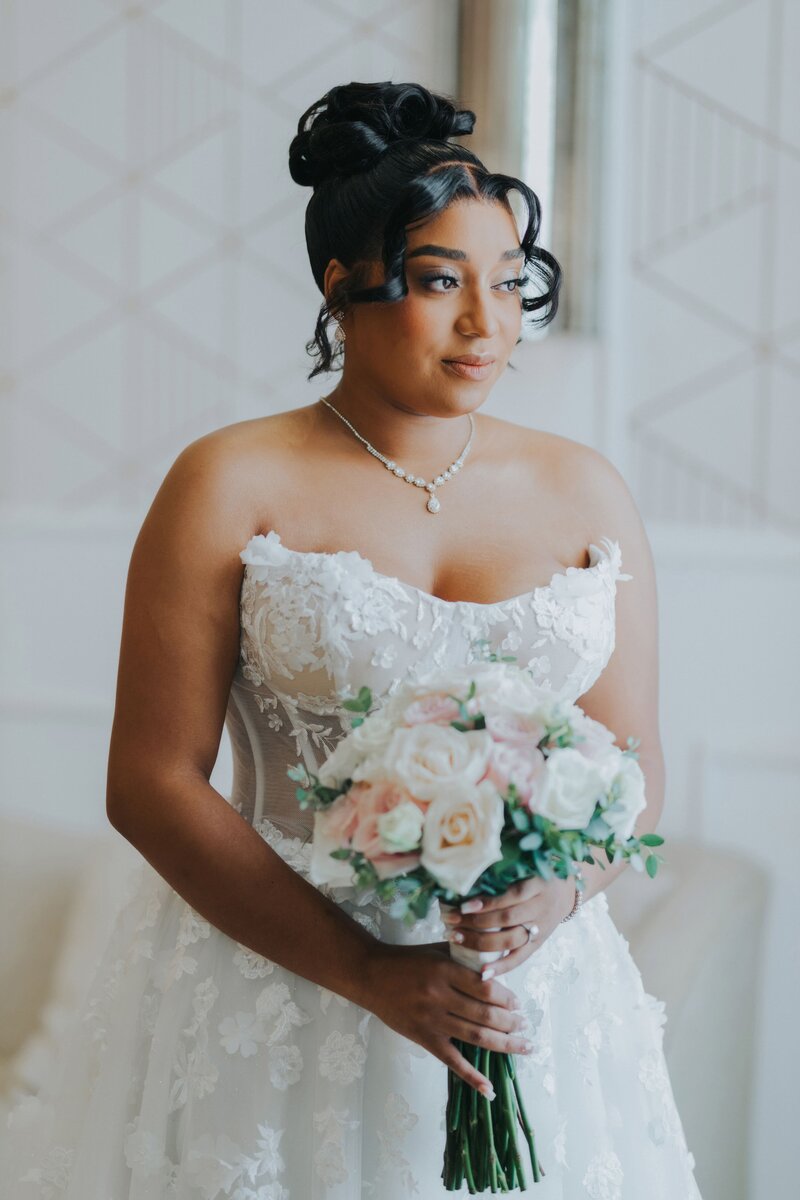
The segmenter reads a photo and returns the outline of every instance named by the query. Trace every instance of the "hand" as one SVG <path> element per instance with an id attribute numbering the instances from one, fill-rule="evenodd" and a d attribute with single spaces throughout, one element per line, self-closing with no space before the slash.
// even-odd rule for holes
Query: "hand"
<path id="1" fill-rule="evenodd" d="M 508 954 L 491 963 L 496 975 L 506 973 L 528 959 L 554 931 L 574 905 L 576 890 L 575 877 L 564 879 L 556 877 L 546 881 L 536 875 L 512 885 L 502 895 L 481 897 L 480 911 L 463 914 L 458 908 L 440 903 L 442 917 L 448 930 L 448 940 L 457 930 L 463 934 L 462 946 L 480 951 L 511 950 Z M 530 943 L 524 926 L 538 925 L 538 931 Z"/>
<path id="2" fill-rule="evenodd" d="M 492 1091 L 492 1083 L 461 1054 L 451 1039 L 456 1038 L 493 1051 L 509 1054 L 527 1053 L 525 1040 L 518 1034 L 526 1019 L 515 1010 L 520 1005 L 514 992 L 495 979 L 483 981 L 476 972 L 450 958 L 448 942 L 407 946 L 378 942 L 370 953 L 363 983 L 361 1004 L 397 1032 L 422 1046 L 437 1057 L 473 1088 Z"/>

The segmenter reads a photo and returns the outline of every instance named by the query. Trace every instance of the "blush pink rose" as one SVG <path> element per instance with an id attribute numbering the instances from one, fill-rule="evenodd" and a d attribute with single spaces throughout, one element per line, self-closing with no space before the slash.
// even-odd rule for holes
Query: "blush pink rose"
<path id="1" fill-rule="evenodd" d="M 392 854 L 384 853 L 373 859 L 372 863 L 380 879 L 391 878 L 414 869 L 420 864 L 421 853 L 396 853 Z"/>
<path id="2" fill-rule="evenodd" d="M 506 792 L 510 782 L 514 783 L 521 801 L 529 808 L 535 807 L 535 797 L 544 781 L 546 765 L 545 755 L 532 743 L 518 744 L 511 742 L 497 742 L 494 747 L 485 777 L 502 793 Z"/>
<path id="3" fill-rule="evenodd" d="M 513 712 L 497 712 L 488 714 L 486 718 L 486 727 L 496 742 L 531 743 L 535 747 L 545 735 L 546 730 L 542 721 L 535 717 Z"/>
<path id="4" fill-rule="evenodd" d="M 324 810 L 323 819 L 326 834 L 339 845 L 343 847 L 349 843 L 356 829 L 358 822 L 358 804 L 357 785 L 353 785 L 344 795 L 338 797 L 329 807 Z"/>
<path id="5" fill-rule="evenodd" d="M 391 780 L 378 780 L 374 782 L 355 783 L 348 791 L 348 796 L 355 792 L 354 802 L 357 808 L 356 824 L 352 834 L 352 847 L 363 854 L 372 862 L 380 878 L 386 878 L 410 870 L 419 863 L 419 853 L 387 853 L 379 833 L 378 817 L 403 803 L 413 802 L 424 811 L 430 802 L 418 800 L 405 788 Z"/>
<path id="6" fill-rule="evenodd" d="M 419 724 L 447 724 L 460 716 L 458 703 L 444 693 L 432 693 L 411 702 L 404 710 L 402 719 L 406 725 L 411 726 Z"/>

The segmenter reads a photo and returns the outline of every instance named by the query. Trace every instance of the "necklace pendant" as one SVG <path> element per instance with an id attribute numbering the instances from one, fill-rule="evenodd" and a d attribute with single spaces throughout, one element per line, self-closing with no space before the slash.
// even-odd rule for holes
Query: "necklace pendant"
<path id="1" fill-rule="evenodd" d="M 434 494 L 429 497 L 426 507 L 430 513 L 437 513 L 440 509 L 440 503 Z"/>

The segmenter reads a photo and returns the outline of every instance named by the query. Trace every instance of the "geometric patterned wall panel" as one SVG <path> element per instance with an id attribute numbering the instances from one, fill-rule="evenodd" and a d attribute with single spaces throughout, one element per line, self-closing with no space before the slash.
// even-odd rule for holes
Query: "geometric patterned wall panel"
<path id="1" fill-rule="evenodd" d="M 455 89 L 457 1 L 389 3 L 384 0 L 295 0 L 290 8 L 267 0 L 151 0 L 133 5 L 109 0 L 5 0 L 0 41 L 0 421 L 0 508 L 12 521 L 25 512 L 136 513 L 148 505 L 171 462 L 186 443 L 220 425 L 309 402 L 327 390 L 325 380 L 306 381 L 312 363 L 305 350 L 322 299 L 311 276 L 302 228 L 309 192 L 288 176 L 288 148 L 302 110 L 334 84 L 356 79 L 414 79 L 449 92 Z"/>
<path id="2" fill-rule="evenodd" d="M 797 279 L 800 256 L 800 97 L 795 66 L 800 56 L 800 5 L 786 0 L 732 0 L 728 3 L 646 3 L 629 5 L 633 34 L 631 177 L 633 181 L 630 298 L 629 430 L 638 496 L 646 517 L 701 525 L 768 526 L 800 535 L 800 474 L 794 465 L 799 442 L 800 296 Z"/>

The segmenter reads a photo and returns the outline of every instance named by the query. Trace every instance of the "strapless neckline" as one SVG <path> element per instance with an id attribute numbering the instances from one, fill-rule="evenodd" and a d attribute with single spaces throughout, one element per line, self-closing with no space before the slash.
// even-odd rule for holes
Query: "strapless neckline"
<path id="1" fill-rule="evenodd" d="M 426 591 L 395 576 L 386 574 L 377 570 L 370 559 L 357 550 L 317 551 L 301 551 L 285 545 L 277 531 L 272 530 L 267 534 L 254 534 L 240 553 L 240 557 L 248 552 L 254 546 L 277 545 L 286 553 L 302 559 L 336 560 L 345 557 L 354 557 L 377 579 L 392 583 L 414 595 L 445 608 L 471 608 L 481 610 L 490 610 L 524 602 L 555 589 L 558 580 L 563 579 L 568 582 L 578 576 L 584 576 L 596 572 L 614 555 L 619 563 L 621 556 L 619 542 L 606 536 L 600 537 L 601 544 L 589 543 L 587 549 L 595 561 L 584 567 L 569 566 L 564 570 L 555 570 L 547 583 L 535 587 L 525 592 L 493 602 L 480 602 L 464 600 L 448 600 Z"/>

